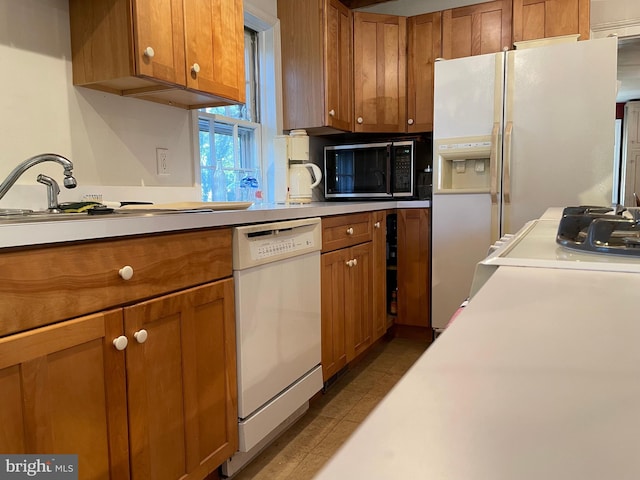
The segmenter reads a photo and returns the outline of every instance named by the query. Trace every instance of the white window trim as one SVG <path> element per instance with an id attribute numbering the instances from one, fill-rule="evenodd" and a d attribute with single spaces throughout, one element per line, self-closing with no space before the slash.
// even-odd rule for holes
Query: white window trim
<path id="1" fill-rule="evenodd" d="M 267 89 L 265 94 L 260 95 L 261 129 L 259 144 L 262 168 L 262 184 L 263 194 L 266 202 L 274 203 L 273 194 L 271 187 L 274 183 L 274 136 L 282 134 L 282 92 L 280 22 L 277 18 L 246 2 L 244 6 L 244 22 L 246 26 L 258 32 L 259 38 L 259 54 L 261 61 L 260 75 L 259 82 Z M 202 188 L 200 160 L 199 127 L 198 123 L 201 112 L 195 109 L 192 113 L 192 133 L 193 157 L 195 168 L 195 185 L 199 193 Z"/>
<path id="2" fill-rule="evenodd" d="M 211 114 L 204 112 L 198 112 L 196 119 L 199 123 L 199 119 L 207 119 L 209 124 L 209 130 L 210 134 L 214 134 L 214 123 L 223 123 L 232 126 L 233 130 L 234 146 L 234 169 L 250 171 L 255 169 L 241 167 L 240 163 L 238 139 L 238 128 L 241 127 L 254 131 L 254 138 L 257 154 L 256 164 L 260 170 L 264 169 L 261 150 L 262 141 L 261 128 L 261 124 L 256 123 L 245 120 L 233 118 L 218 114 Z M 214 151 L 211 159 L 215 159 L 215 141 L 210 142 Z M 199 162 L 199 169 L 201 167 Z"/>

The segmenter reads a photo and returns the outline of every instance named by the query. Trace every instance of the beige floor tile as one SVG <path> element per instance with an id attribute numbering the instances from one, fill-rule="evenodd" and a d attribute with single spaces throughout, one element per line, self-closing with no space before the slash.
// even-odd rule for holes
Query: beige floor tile
<path id="1" fill-rule="evenodd" d="M 306 456 L 308 452 L 297 451 L 287 448 L 280 450 L 272 446 L 263 452 L 237 475 L 232 479 L 237 480 L 284 480 L 294 471 Z"/>
<path id="2" fill-rule="evenodd" d="M 346 414 L 345 419 L 346 420 L 358 423 L 361 423 L 378 404 L 382 398 L 381 396 L 371 394 L 367 394 Z"/>
<path id="3" fill-rule="evenodd" d="M 316 455 L 329 457 L 335 453 L 344 443 L 347 439 L 359 425 L 358 423 L 347 420 L 341 420 L 334 428 L 324 439 L 324 440 L 315 447 L 312 453 Z"/>
<path id="4" fill-rule="evenodd" d="M 338 419 L 342 419 L 348 412 L 365 394 L 365 393 L 355 390 L 342 389 L 328 392 L 325 400 L 312 405 L 310 409 L 311 411 L 323 416 Z"/>
<path id="5" fill-rule="evenodd" d="M 289 448 L 308 453 L 323 440 L 327 435 L 338 423 L 337 419 L 322 415 L 315 411 L 310 410 L 288 430 L 281 435 L 272 445 L 276 448 Z"/>
<path id="6" fill-rule="evenodd" d="M 287 480 L 311 480 L 315 475 L 328 461 L 329 457 L 322 456 L 311 453 L 306 456 L 287 478 Z"/>
<path id="7" fill-rule="evenodd" d="M 340 447 L 370 413 L 424 351 L 425 345 L 415 341 L 400 339 L 393 340 L 375 345 L 357 364 L 353 366 L 330 386 L 327 392 L 313 401 L 309 411 L 236 476 L 232 480 L 302 480 L 311 479 Z"/>

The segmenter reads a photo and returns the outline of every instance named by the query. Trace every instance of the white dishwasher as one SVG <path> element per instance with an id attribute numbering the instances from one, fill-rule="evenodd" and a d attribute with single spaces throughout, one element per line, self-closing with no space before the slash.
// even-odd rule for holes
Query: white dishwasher
<path id="1" fill-rule="evenodd" d="M 321 367 L 320 254 L 322 239 L 320 218 L 304 219 L 236 227 L 233 231 L 233 263 L 235 290 L 239 432 L 239 452 L 222 467 L 224 475 L 233 475 L 278 433 L 308 408 L 308 400 L 323 387 Z"/>

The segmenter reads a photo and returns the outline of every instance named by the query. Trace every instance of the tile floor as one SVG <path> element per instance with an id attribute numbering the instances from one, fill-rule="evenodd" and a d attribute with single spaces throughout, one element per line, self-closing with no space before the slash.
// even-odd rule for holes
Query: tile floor
<path id="1" fill-rule="evenodd" d="M 235 476 L 233 480 L 300 480 L 311 479 L 337 450 L 424 351 L 427 345 L 417 341 L 395 338 L 377 344 L 353 367 L 331 385 L 326 393 L 312 402 L 309 410 L 303 417 L 266 449 L 251 463 Z"/>

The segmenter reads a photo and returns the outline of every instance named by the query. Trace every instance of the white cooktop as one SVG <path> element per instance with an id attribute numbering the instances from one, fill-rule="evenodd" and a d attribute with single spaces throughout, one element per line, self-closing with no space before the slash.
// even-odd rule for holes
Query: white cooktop
<path id="1" fill-rule="evenodd" d="M 605 271 L 640 272 L 640 256 L 634 257 L 585 252 L 570 249 L 557 244 L 555 240 L 559 222 L 559 216 L 547 215 L 528 223 L 509 241 L 495 251 L 480 263 L 484 265 L 497 266 L 516 266 L 592 270 Z"/>

